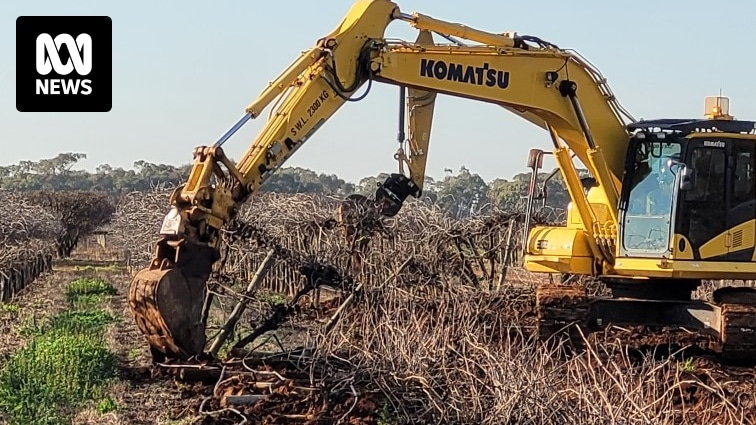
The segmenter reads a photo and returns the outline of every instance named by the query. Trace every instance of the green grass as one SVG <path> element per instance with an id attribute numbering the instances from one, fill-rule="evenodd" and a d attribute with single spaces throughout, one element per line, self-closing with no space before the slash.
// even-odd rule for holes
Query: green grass
<path id="1" fill-rule="evenodd" d="M 24 331 L 30 338 L 27 345 L 14 354 L 0 372 L 0 411 L 8 412 L 10 425 L 54 425 L 70 423 L 66 416 L 90 401 L 100 400 L 96 410 L 103 412 L 115 410 L 115 403 L 105 393 L 105 386 L 111 378 L 115 377 L 117 369 L 117 357 L 109 351 L 104 336 L 106 326 L 117 320 L 94 304 L 96 299 L 112 293 L 113 289 L 108 282 L 94 277 L 74 280 L 66 288 L 70 309 L 43 320 L 34 320 Z M 87 305 L 82 307 L 82 300 L 88 300 Z"/>
<path id="2" fill-rule="evenodd" d="M 97 307 L 107 300 L 108 297 L 115 294 L 115 290 L 109 282 L 100 278 L 94 277 L 81 277 L 69 283 L 66 287 L 66 297 L 73 308 L 82 310 L 91 309 Z"/>
<path id="3" fill-rule="evenodd" d="M 108 395 L 98 403 L 96 410 L 101 414 L 109 413 L 110 412 L 116 411 L 120 408 L 115 401 Z"/>
<path id="4" fill-rule="evenodd" d="M 257 295 L 258 299 L 271 305 L 272 306 L 282 306 L 287 304 L 288 300 L 285 296 L 278 294 L 266 292 L 259 292 Z"/>
<path id="5" fill-rule="evenodd" d="M 118 264 L 112 264 L 105 266 L 96 266 L 88 265 L 84 266 L 78 265 L 74 266 L 74 271 L 79 272 L 111 272 L 120 270 Z"/>
<path id="6" fill-rule="evenodd" d="M 113 323 L 116 319 L 114 317 L 102 310 L 69 310 L 52 317 L 49 323 L 50 328 L 56 330 L 64 330 L 69 332 L 88 333 L 92 333 L 101 334 L 107 324 Z"/>
<path id="7" fill-rule="evenodd" d="M 109 282 L 103 279 L 96 277 L 81 277 L 69 283 L 66 287 L 66 295 L 70 301 L 82 296 L 100 296 L 113 295 L 116 291 Z"/>
<path id="8" fill-rule="evenodd" d="M 87 310 L 96 309 L 106 301 L 106 297 L 98 294 L 86 294 L 84 295 L 79 295 L 70 300 L 71 305 L 73 309 L 80 310 Z"/>
<path id="9" fill-rule="evenodd" d="M 392 419 L 390 411 L 389 412 L 390 407 L 388 402 L 384 402 L 381 409 L 380 414 L 378 421 L 378 425 L 389 425 L 393 423 Z"/>
<path id="10" fill-rule="evenodd" d="M 0 311 L 7 313 L 15 313 L 19 312 L 20 308 L 17 304 L 7 303 L 0 303 Z"/>
<path id="11" fill-rule="evenodd" d="M 692 358 L 687 358 L 679 362 L 680 366 L 680 370 L 683 372 L 691 373 L 695 372 L 695 365 Z"/>

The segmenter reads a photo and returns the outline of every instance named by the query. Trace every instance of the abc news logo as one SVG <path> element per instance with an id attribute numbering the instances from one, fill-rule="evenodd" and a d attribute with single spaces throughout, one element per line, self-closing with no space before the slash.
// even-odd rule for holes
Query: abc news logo
<path id="1" fill-rule="evenodd" d="M 16 73 L 17 77 L 16 98 L 17 110 L 21 112 L 108 112 L 112 106 L 112 20 L 106 16 L 21 16 L 16 21 Z"/>
<path id="2" fill-rule="evenodd" d="M 36 72 L 45 77 L 53 71 L 62 76 L 66 76 L 74 72 L 80 76 L 87 76 L 92 71 L 92 38 L 87 34 L 80 34 L 75 40 L 70 34 L 60 34 L 53 39 L 51 35 L 44 33 L 38 36 L 36 42 Z M 91 93 L 91 79 L 36 79 L 36 94 L 60 94 L 62 89 L 62 94 L 78 94 L 87 95 Z M 63 63 L 60 56 L 59 47 L 67 47 L 70 57 L 69 62 Z"/>

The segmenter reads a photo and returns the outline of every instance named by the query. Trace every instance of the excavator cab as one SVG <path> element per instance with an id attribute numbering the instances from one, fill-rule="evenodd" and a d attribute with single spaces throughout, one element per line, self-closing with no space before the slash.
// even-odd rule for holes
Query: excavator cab
<path id="1" fill-rule="evenodd" d="M 627 209 L 622 220 L 622 247 L 635 253 L 652 254 L 664 249 L 669 245 L 672 229 L 673 202 L 678 192 L 674 184 L 676 179 L 674 170 L 678 167 L 681 147 L 680 143 L 663 140 L 647 140 L 643 138 L 634 140 L 634 149 L 629 156 L 634 159 L 628 166 L 629 190 L 625 193 Z"/>
<path id="2" fill-rule="evenodd" d="M 749 121 L 719 120 L 660 120 L 639 122 L 630 126 L 635 133 L 631 138 L 627 156 L 628 161 L 619 208 L 621 216 L 619 257 L 644 258 L 663 258 L 671 260 L 750 261 L 753 255 L 754 221 L 756 217 L 756 199 L 753 170 L 756 165 L 756 140 L 752 137 L 756 124 Z M 731 275 L 735 270 L 714 266 L 720 270 L 701 277 L 714 279 L 729 271 Z"/>

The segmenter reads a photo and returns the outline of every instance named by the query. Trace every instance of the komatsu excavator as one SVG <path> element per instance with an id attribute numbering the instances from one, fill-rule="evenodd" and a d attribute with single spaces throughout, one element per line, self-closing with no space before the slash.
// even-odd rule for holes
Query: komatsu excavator
<path id="1" fill-rule="evenodd" d="M 756 349 L 756 298 L 751 291 L 732 287 L 716 291 L 713 302 L 692 300 L 692 292 L 706 279 L 751 279 L 755 278 L 756 192 L 754 185 L 756 123 L 730 117 L 727 97 L 707 98 L 707 116 L 700 119 L 635 120 L 621 107 L 601 73 L 579 54 L 533 36 L 488 32 L 421 14 L 404 12 L 389 0 L 360 0 L 353 5 L 339 25 L 293 62 L 245 110 L 244 115 L 213 145 L 194 148 L 194 163 L 186 183 L 174 190 L 151 263 L 135 275 L 129 292 L 130 307 L 156 358 L 186 359 L 202 354 L 206 341 L 203 308 L 207 292 L 206 283 L 220 254 L 221 231 L 268 178 L 347 102 L 362 100 L 374 82 L 400 87 L 400 131 L 407 116 L 407 137 L 400 135 L 399 148 L 394 155 L 400 166 L 377 190 L 370 204 L 383 216 L 397 215 L 405 199 L 422 195 L 435 101 L 439 93 L 494 104 L 544 129 L 553 144 L 553 154 L 571 198 L 565 225 L 530 228 L 524 266 L 534 272 L 592 276 L 606 284 L 613 296 L 591 299 L 581 286 L 559 283 L 544 285 L 536 291 L 541 336 L 545 338 L 574 322 L 590 331 L 616 323 L 688 327 L 717 337 L 723 354 L 734 358 L 751 357 Z M 233 163 L 224 153 L 222 145 L 249 120 L 257 118 L 275 102 L 264 128 L 239 160 Z M 386 39 L 384 32 L 393 21 L 404 21 L 419 31 L 415 42 Z M 584 191 L 572 154 L 589 170 L 595 184 Z M 435 43 L 433 34 L 447 42 Z"/>

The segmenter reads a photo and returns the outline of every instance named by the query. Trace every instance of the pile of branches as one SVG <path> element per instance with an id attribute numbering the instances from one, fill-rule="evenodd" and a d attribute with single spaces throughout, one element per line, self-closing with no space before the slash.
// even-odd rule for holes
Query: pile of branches
<path id="1" fill-rule="evenodd" d="M 243 207 L 240 211 L 238 221 L 244 225 L 231 226 L 225 247 L 224 275 L 238 281 L 248 281 L 272 243 L 287 250 L 286 257 L 299 256 L 299 263 L 305 262 L 327 266 L 338 271 L 339 275 L 348 276 L 344 281 L 358 281 L 370 286 L 386 280 L 402 262 L 410 262 L 400 280 L 403 285 L 432 284 L 437 285 L 456 284 L 461 276 L 461 283 L 472 286 L 492 286 L 502 283 L 505 268 L 517 262 L 522 244 L 523 213 L 499 211 L 489 215 L 462 219 L 453 218 L 434 205 L 419 201 L 408 201 L 397 216 L 370 223 L 358 232 L 356 238 L 345 236 L 346 230 L 337 225 L 336 212 L 342 200 L 328 197 L 304 194 L 292 195 L 265 193 Z M 290 260 L 274 266 L 265 284 L 270 290 L 294 294 L 303 282 L 290 272 L 292 264 Z M 544 213 L 533 217 L 531 224 L 553 223 L 553 216 Z M 253 237 L 241 237 L 239 229 L 246 229 Z"/>
<path id="2" fill-rule="evenodd" d="M 279 267 L 290 270 L 309 263 L 331 268 L 330 277 L 319 282 L 345 291 L 343 296 L 323 305 L 305 342 L 290 348 L 278 335 L 290 333 L 304 319 L 313 319 L 296 302 L 308 291 L 318 286 L 313 280 L 287 275 L 294 289 L 287 305 L 274 307 L 272 315 L 249 314 L 243 321 L 253 330 L 236 342 L 232 353 L 241 357 L 229 361 L 200 410 L 204 413 L 257 422 L 273 416 L 289 422 L 319 423 L 348 418 L 354 423 L 483 423 L 556 423 L 747 423 L 756 419 L 753 377 L 729 382 L 727 373 L 704 361 L 690 362 L 684 349 L 660 357 L 640 346 L 629 347 L 622 339 L 590 337 L 584 342 L 588 350 L 570 357 L 559 347 L 547 347 L 534 338 L 533 281 L 513 281 L 493 290 L 488 284 L 502 265 L 503 237 L 512 225 L 517 238 L 521 237 L 523 216 L 504 212 L 461 220 L 451 218 L 432 206 L 418 202 L 410 203 L 396 216 L 369 230 L 370 242 L 361 249 L 363 268 L 356 275 L 350 265 L 355 249 L 332 222 L 339 200 L 320 197 L 268 194 L 263 201 L 249 204 L 241 213 L 241 221 L 228 229 L 224 276 L 247 282 L 266 252 L 274 251 Z M 246 346 L 258 347 L 266 341 L 280 350 L 241 350 Z M 550 223 L 547 218 L 535 216 L 539 223 Z M 268 277 L 268 284 L 286 275 Z M 233 288 L 234 279 L 224 281 Z"/>
<path id="3" fill-rule="evenodd" d="M 532 294 L 528 289 L 511 286 L 495 293 L 459 284 L 433 296 L 415 288 L 401 289 L 390 283 L 361 291 L 334 327 L 322 326 L 302 347 L 234 352 L 238 355 L 216 369 L 199 412 L 218 418 L 217 423 L 257 423 L 452 424 L 570 423 L 677 424 L 685 423 L 740 424 L 756 422 L 756 376 L 752 370 L 735 375 L 703 357 L 689 358 L 685 349 L 670 345 L 664 354 L 642 346 L 628 346 L 624 329 L 585 338 L 585 351 L 569 354 L 565 347 L 542 344 L 533 334 Z M 186 373 L 184 379 L 197 375 Z"/>
<path id="4" fill-rule="evenodd" d="M 336 357 L 338 367 L 327 374 L 332 379 L 348 380 L 364 394 L 379 393 L 394 423 L 472 423 L 491 424 L 514 423 L 563 424 L 644 423 L 664 424 L 681 423 L 747 423 L 756 419 L 753 373 L 741 382 L 732 382 L 724 375 L 714 376 L 711 363 L 684 363 L 683 350 L 656 359 L 653 353 L 629 347 L 619 339 L 592 337 L 586 339 L 587 350 L 569 358 L 560 347 L 548 347 L 536 340 L 533 330 L 532 295 L 527 291 L 508 287 L 496 294 L 460 285 L 446 288 L 444 295 L 430 297 L 420 292 L 401 290 L 392 285 L 380 287 L 367 289 L 360 300 L 328 334 L 322 333 L 316 338 L 318 361 L 325 363 Z"/>
<path id="5" fill-rule="evenodd" d="M 409 255 L 432 267 L 424 271 L 425 281 L 464 269 L 467 283 L 483 283 L 492 281 L 504 262 L 513 263 L 518 258 L 502 259 L 506 250 L 517 253 L 521 246 L 523 214 L 501 211 L 486 216 L 461 219 L 452 218 L 438 207 L 421 201 L 408 200 L 398 215 L 372 224 L 366 233 L 371 242 L 365 246 L 348 240 L 337 224 L 337 210 L 343 199 L 320 194 L 293 194 L 259 193 L 241 207 L 236 222 L 230 223 L 225 230 L 224 259 L 223 274 L 233 280 L 248 281 L 256 267 L 264 258 L 268 248 L 273 243 L 298 257 L 296 263 L 302 263 L 326 265 L 345 273 L 352 268 L 354 251 L 361 251 L 362 262 L 365 266 L 362 278 L 380 281 L 386 277 L 378 274 L 388 258 Z M 111 223 L 106 228 L 113 236 L 112 245 L 120 251 L 129 252 L 133 264 L 142 266 L 148 263 L 164 216 L 168 209 L 172 188 L 159 187 L 149 192 L 137 192 L 121 196 Z M 289 273 L 293 262 L 276 265 L 267 284 L 273 289 L 294 293 L 300 282 L 295 274 Z M 553 223 L 563 220 L 562 212 L 546 208 L 532 218 L 532 223 Z M 514 224 L 511 240 L 507 241 L 509 224 Z"/>

